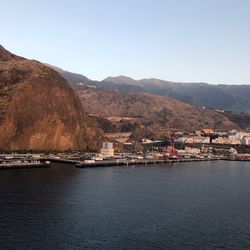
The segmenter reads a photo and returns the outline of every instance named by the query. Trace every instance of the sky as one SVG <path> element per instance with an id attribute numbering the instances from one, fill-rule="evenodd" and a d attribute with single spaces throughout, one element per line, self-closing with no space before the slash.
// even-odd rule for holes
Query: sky
<path id="1" fill-rule="evenodd" d="M 22 56 L 55 65 L 69 71 L 80 73 L 91 79 L 101 80 L 109 76 L 127 75 L 135 79 L 150 78 L 157 78 L 171 81 L 194 82 L 206 82 L 214 84 L 250 84 L 250 0 L 66 0 L 2 0 L 0 7 L 0 44 L 12 52 Z"/>

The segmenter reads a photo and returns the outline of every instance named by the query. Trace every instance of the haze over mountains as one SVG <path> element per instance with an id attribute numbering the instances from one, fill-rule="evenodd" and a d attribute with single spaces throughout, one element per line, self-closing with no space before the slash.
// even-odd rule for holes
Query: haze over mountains
<path id="1" fill-rule="evenodd" d="M 222 85 L 224 84 L 215 85 L 204 83 L 188 83 L 174 82 L 151 78 L 152 79 L 143 79 L 138 81 L 126 76 L 109 77 L 100 82 L 96 81 L 92 81 L 84 76 L 79 74 L 76 74 L 55 68 L 69 83 L 78 83 L 80 82 L 90 84 L 107 89 L 125 92 L 146 92 L 158 95 L 171 97 L 175 99 L 189 104 L 222 110 L 232 111 L 237 113 L 244 112 L 250 113 L 250 85 Z"/>

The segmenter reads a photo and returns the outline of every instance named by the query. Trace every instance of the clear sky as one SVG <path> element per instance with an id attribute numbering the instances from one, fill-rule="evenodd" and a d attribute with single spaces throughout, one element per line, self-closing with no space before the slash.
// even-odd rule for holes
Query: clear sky
<path id="1" fill-rule="evenodd" d="M 136 79 L 153 77 L 168 80 L 179 81 L 236 84 L 250 84 L 250 0 L 2 0 L 0 7 L 0 43 L 9 50 L 17 54 L 55 65 L 67 70 L 83 74 L 92 79 L 100 80 L 108 76 L 126 75 Z"/>

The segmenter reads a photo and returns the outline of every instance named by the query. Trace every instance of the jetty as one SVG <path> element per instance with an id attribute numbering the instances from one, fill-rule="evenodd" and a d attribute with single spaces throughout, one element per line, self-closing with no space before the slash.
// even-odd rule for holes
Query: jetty
<path id="1" fill-rule="evenodd" d="M 21 169 L 27 169 L 42 168 L 46 168 L 50 167 L 50 164 L 45 162 L 9 162 L 7 163 L 1 163 L 0 166 L 0 170 Z"/>
<path id="2" fill-rule="evenodd" d="M 185 162 L 194 162 L 209 161 L 222 160 L 225 158 L 206 158 L 202 159 L 198 158 L 193 158 L 187 159 L 189 158 L 185 158 L 181 159 L 165 159 L 161 160 L 153 159 L 125 159 L 113 160 L 109 160 L 97 161 L 89 163 L 83 162 L 76 163 L 75 167 L 80 168 L 102 167 L 119 166 L 139 165 L 150 165 L 163 164 L 167 164 Z"/>
<path id="3" fill-rule="evenodd" d="M 53 158 L 50 157 L 46 158 L 41 158 L 42 161 L 49 161 L 53 163 L 62 163 L 75 165 L 76 164 L 81 163 L 81 161 L 79 160 L 75 160 L 63 158 Z"/>

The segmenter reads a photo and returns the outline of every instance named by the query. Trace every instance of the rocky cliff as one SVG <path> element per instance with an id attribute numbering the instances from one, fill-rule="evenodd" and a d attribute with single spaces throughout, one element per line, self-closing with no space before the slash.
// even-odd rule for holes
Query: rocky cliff
<path id="1" fill-rule="evenodd" d="M 28 60 L 17 56 L 0 47 L 0 150 L 58 150 L 77 149 L 96 148 L 100 142 L 102 137 L 102 133 L 95 121 L 85 113 L 79 99 L 66 81 L 56 72 L 52 69 L 34 60 Z"/>

